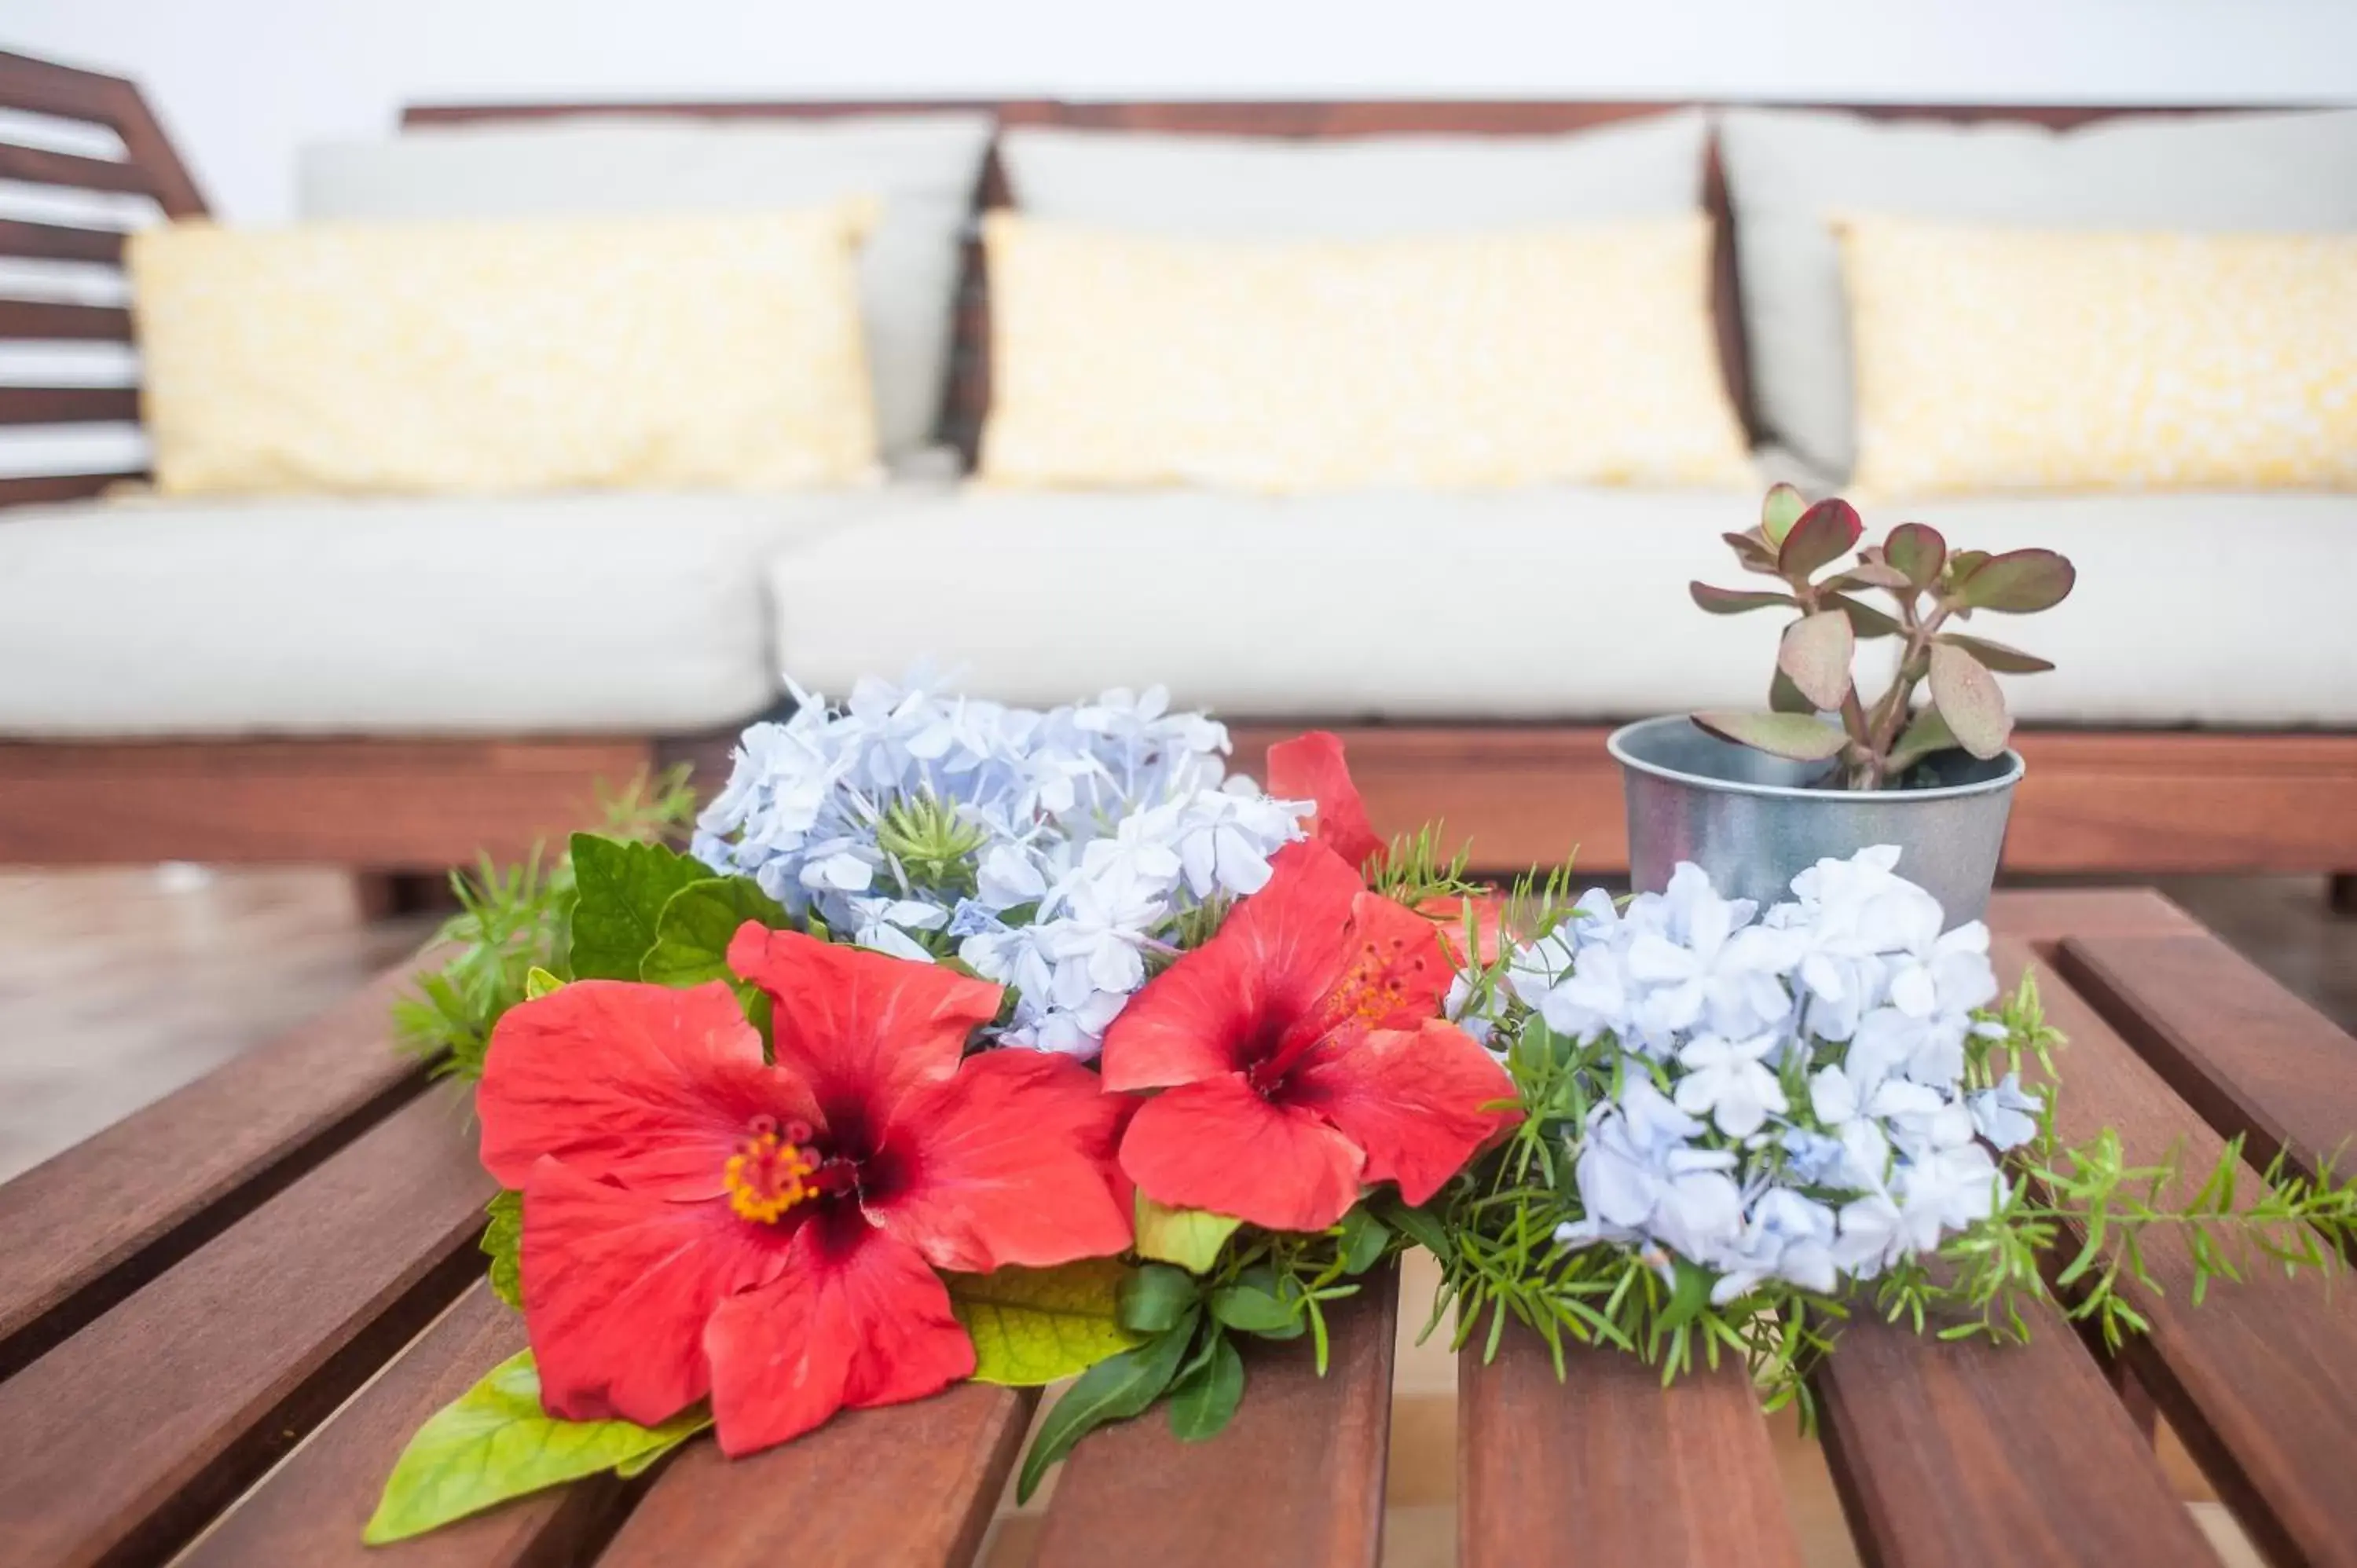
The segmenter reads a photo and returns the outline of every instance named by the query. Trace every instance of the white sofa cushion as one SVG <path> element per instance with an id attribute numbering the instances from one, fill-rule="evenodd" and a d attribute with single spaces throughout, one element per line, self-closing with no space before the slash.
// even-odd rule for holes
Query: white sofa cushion
<path id="1" fill-rule="evenodd" d="M 313 499 L 92 503 L 0 512 L 0 736 L 679 732 L 727 725 L 762 711 L 780 694 L 760 563 L 788 541 L 818 533 L 877 504 L 910 504 L 906 491 L 804 497 L 641 493 L 485 499 Z"/>
<path id="2" fill-rule="evenodd" d="M 378 141 L 322 144 L 302 149 L 299 206 L 304 217 L 361 220 L 484 218 L 663 211 L 776 211 L 864 194 L 882 197 L 885 215 L 862 252 L 861 286 L 880 442 L 888 458 L 915 450 L 930 441 L 940 413 L 948 369 L 962 240 L 995 124 L 988 114 L 947 112 L 901 115 L 861 114 L 797 122 L 725 123 L 683 117 L 587 115 L 536 123 L 424 127 Z"/>
<path id="3" fill-rule="evenodd" d="M 1839 256 L 1827 220 L 1848 213 L 1882 213 L 2017 227 L 2315 232 L 2357 230 L 2357 111 L 2126 116 L 2060 132 L 2025 124 L 1951 124 L 1934 120 L 1880 121 L 1841 112 L 1758 108 L 1722 111 L 1717 134 L 1737 231 L 1740 289 L 1753 384 L 1765 427 L 1828 472 L 1846 476 L 1855 465 L 1850 352 Z"/>
<path id="4" fill-rule="evenodd" d="M 1045 704 L 1111 684 L 1167 683 L 1177 700 L 1240 719 L 1592 721 L 1763 700 L 1779 623 L 1770 613 L 1714 618 L 1691 607 L 1687 581 L 1745 584 L 1719 536 L 1752 515 L 1749 494 L 1565 489 L 1476 496 L 1396 494 L 1278 499 L 1203 494 L 965 494 L 942 508 L 878 517 L 787 549 L 771 564 L 780 660 L 799 682 L 839 695 L 862 673 L 894 675 L 928 662 L 981 695 Z M 2005 680 L 2019 714 L 2053 722 L 2265 726 L 2357 724 L 2357 637 L 2345 615 L 2342 562 L 2357 539 L 2357 497 L 2283 495 L 2008 499 L 1947 503 L 1913 514 L 1944 528 L 1959 548 L 2052 545 L 2074 556 L 2083 575 L 2073 600 L 2044 617 L 1977 616 L 1970 629 L 2055 658 L 2059 672 Z M 1890 641 L 1869 643 L 1868 682 L 1886 679 Z"/>

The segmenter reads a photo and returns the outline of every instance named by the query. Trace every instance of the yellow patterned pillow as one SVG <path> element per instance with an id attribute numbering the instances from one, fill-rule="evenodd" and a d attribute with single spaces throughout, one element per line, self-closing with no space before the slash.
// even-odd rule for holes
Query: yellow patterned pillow
<path id="1" fill-rule="evenodd" d="M 861 201 L 779 215 L 312 225 L 253 233 L 184 224 L 136 235 L 128 254 L 157 486 L 167 493 L 318 491 L 490 492 L 587 487 L 704 487 L 754 489 L 839 486 L 870 478 L 877 456 L 854 267 L 873 206 Z"/>
<path id="2" fill-rule="evenodd" d="M 1382 487 L 1485 488 L 1565 481 L 1745 487 L 1753 482 L 1738 426 L 1722 387 L 1707 298 L 1709 227 L 1695 218 L 1462 236 L 1339 242 L 1195 241 L 1117 232 L 997 213 L 985 222 L 992 307 L 992 405 L 980 463 L 985 480 L 1010 486 L 1136 486 L 1194 483 L 1280 492 Z"/>
<path id="3" fill-rule="evenodd" d="M 1857 491 L 1889 496 L 2013 489 L 2351 488 L 2357 485 L 2357 238 L 2294 235 L 2149 234 L 1982 229 L 1886 218 L 1855 218 L 1839 224 L 1851 311 L 1858 407 Z"/>

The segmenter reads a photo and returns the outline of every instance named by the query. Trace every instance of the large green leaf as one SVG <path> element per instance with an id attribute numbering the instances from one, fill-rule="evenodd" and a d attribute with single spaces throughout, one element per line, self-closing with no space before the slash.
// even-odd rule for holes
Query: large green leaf
<path id="1" fill-rule="evenodd" d="M 1195 1277 L 1183 1268 L 1166 1263 L 1149 1262 L 1130 1273 L 1122 1283 L 1119 1294 L 1119 1316 L 1125 1326 L 1142 1337 L 1168 1330 L 1201 1298 Z"/>
<path id="2" fill-rule="evenodd" d="M 1074 1375 L 1144 1342 L 1146 1337 L 1123 1326 L 1119 1312 L 1121 1286 L 1129 1271 L 1115 1259 L 1090 1259 L 1040 1270 L 1006 1266 L 986 1274 L 950 1276 L 952 1306 L 975 1345 L 975 1380 L 1006 1386 L 1039 1386 Z"/>
<path id="3" fill-rule="evenodd" d="M 1243 1221 L 1206 1211 L 1175 1208 L 1161 1205 L 1139 1190 L 1135 1202 L 1135 1225 L 1137 1251 L 1148 1260 L 1175 1263 L 1197 1274 L 1207 1273 L 1215 1265 L 1222 1246 Z"/>
<path id="4" fill-rule="evenodd" d="M 576 833 L 571 842 L 571 857 L 576 890 L 571 926 L 570 971 L 574 978 L 640 979 L 641 962 L 657 940 L 659 918 L 671 897 L 691 883 L 713 875 L 708 868 L 660 844 L 618 841 L 593 834 Z"/>
<path id="5" fill-rule="evenodd" d="M 1924 758 L 1937 752 L 1956 747 L 1960 744 L 1935 704 L 1926 703 L 1911 718 L 1888 758 L 1890 776 L 1896 778 Z"/>
<path id="6" fill-rule="evenodd" d="M 1807 714 L 1717 710 L 1692 714 L 1694 724 L 1722 738 L 1792 760 L 1819 761 L 1831 759 L 1841 752 L 1849 738 L 1841 727 Z"/>
<path id="7" fill-rule="evenodd" d="M 1171 1383 L 1192 1339 L 1200 1314 L 1190 1309 L 1173 1328 L 1139 1346 L 1102 1361 L 1083 1372 L 1044 1417 L 1017 1476 L 1017 1504 L 1028 1500 L 1049 1467 L 1064 1455 L 1088 1432 L 1109 1422 L 1134 1417 L 1147 1408 Z"/>
<path id="8" fill-rule="evenodd" d="M 1173 1383 L 1168 1415 L 1173 1434 L 1183 1442 L 1203 1442 L 1222 1431 L 1232 1416 L 1244 1391 L 1245 1369 L 1240 1353 L 1229 1337 L 1215 1330 L 1211 1336 L 1209 1355 Z"/>
<path id="9" fill-rule="evenodd" d="M 503 1362 L 467 1392 L 428 1419 L 403 1451 L 363 1538 L 371 1545 L 402 1540 L 522 1495 L 660 1455 L 709 1423 L 710 1416 L 699 1407 L 651 1430 L 623 1421 L 565 1422 L 550 1417 L 542 1410 L 540 1384 L 532 1355 L 527 1350 Z"/>

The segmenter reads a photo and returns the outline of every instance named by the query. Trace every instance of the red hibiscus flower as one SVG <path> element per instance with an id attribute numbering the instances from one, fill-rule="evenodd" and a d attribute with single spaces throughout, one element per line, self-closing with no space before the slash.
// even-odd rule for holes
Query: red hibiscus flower
<path id="1" fill-rule="evenodd" d="M 521 1266 L 524 1310 L 548 1410 L 566 1419 L 620 1417 L 651 1426 L 709 1395 L 723 1450 L 739 1455 L 806 1433 L 838 1411 L 927 1396 L 973 1372 L 975 1356 L 935 1269 L 982 1272 L 1007 1263 L 1039 1266 L 1120 1251 L 1131 1238 L 1107 1184 L 1117 1106 L 1085 1069 L 1051 1057 L 1008 1049 L 961 1059 L 969 1032 L 996 1015 L 1001 989 L 942 969 L 748 925 L 730 946 L 729 963 L 773 998 L 774 1064 L 725 983 L 683 989 L 585 980 L 511 1010 L 494 1031 L 479 1094 L 484 1165 L 524 1198 Z"/>
<path id="2" fill-rule="evenodd" d="M 1386 844 L 1373 831 L 1362 800 L 1349 773 L 1340 739 L 1330 732 L 1313 731 L 1267 748 L 1266 786 L 1270 796 L 1287 800 L 1310 800 L 1317 807 L 1312 836 L 1329 847 L 1354 869 L 1363 868 L 1369 860 L 1385 852 Z"/>
<path id="3" fill-rule="evenodd" d="M 1370 890 L 1335 851 L 1312 841 L 1279 852 L 1269 884 L 1240 903 L 1212 938 L 1148 983 L 1115 1019 L 1105 1038 L 1101 1068 L 1110 1090 L 1163 1090 L 1138 1107 L 1120 1142 L 1121 1169 L 1158 1203 L 1228 1215 L 1276 1230 L 1316 1230 L 1339 1222 L 1368 1184 L 1394 1180 L 1408 1203 L 1422 1203 L 1512 1116 L 1483 1108 L 1513 1095 L 1507 1073 L 1460 1029 L 1435 1016 L 1452 973 L 1432 923 Z"/>

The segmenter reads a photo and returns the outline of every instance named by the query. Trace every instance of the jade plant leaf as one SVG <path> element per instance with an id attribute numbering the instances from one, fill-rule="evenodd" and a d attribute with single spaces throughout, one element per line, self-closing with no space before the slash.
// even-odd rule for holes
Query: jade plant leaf
<path id="1" fill-rule="evenodd" d="M 1788 483 L 1777 483 L 1770 489 L 1763 499 L 1760 531 L 1770 544 L 1781 546 L 1795 524 L 1807 509 L 1805 499 L 1798 489 Z"/>
<path id="2" fill-rule="evenodd" d="M 1819 709 L 1836 709 L 1850 691 L 1855 639 L 1849 618 L 1840 609 L 1827 609 L 1805 617 L 1786 628 L 1779 651 L 1778 664 L 1802 693 Z"/>
<path id="3" fill-rule="evenodd" d="M 1928 525 L 1910 521 L 1894 529 L 1884 544 L 1884 559 L 1917 589 L 1927 589 L 1937 581 L 1947 559 L 1945 538 Z"/>
<path id="4" fill-rule="evenodd" d="M 1966 650 L 1989 671 L 2004 673 L 2035 673 L 2055 669 L 2052 662 L 1999 642 L 1959 633 L 1942 632 L 1933 640 Z"/>
<path id="5" fill-rule="evenodd" d="M 2066 558 L 2049 549 L 2024 549 L 1989 556 L 1959 576 L 1956 586 L 1957 600 L 1969 608 L 2015 614 L 2035 613 L 2050 608 L 2068 596 L 2075 583 L 2075 569 Z"/>
<path id="6" fill-rule="evenodd" d="M 1857 512 L 1846 501 L 1834 498 L 1815 504 L 1802 513 L 1782 540 L 1779 553 L 1779 569 L 1788 579 L 1802 580 L 1854 549 L 1864 529 Z"/>
<path id="7" fill-rule="evenodd" d="M 590 833 L 576 833 L 571 840 L 571 858 L 577 892 L 571 920 L 569 967 L 574 978 L 640 979 L 641 961 L 657 941 L 659 918 L 669 899 L 690 883 L 712 875 L 710 869 L 658 843 L 619 841 Z"/>
<path id="8" fill-rule="evenodd" d="M 1012 1387 L 1039 1386 L 1074 1375 L 1142 1343 L 1146 1337 L 1125 1326 L 1120 1315 L 1121 1291 L 1129 1270 L 1114 1259 L 1087 1259 L 1042 1270 L 1006 1266 L 986 1274 L 949 1276 L 952 1309 L 974 1343 L 976 1357 L 975 1380 Z"/>
<path id="9" fill-rule="evenodd" d="M 1140 1191 L 1135 1196 L 1135 1220 L 1136 1249 L 1143 1258 L 1177 1264 L 1197 1274 L 1212 1269 L 1226 1240 L 1242 1225 L 1242 1220 L 1204 1211 L 1175 1208 L 1159 1204 Z"/>
<path id="10" fill-rule="evenodd" d="M 1837 726 L 1812 715 L 1721 710 L 1693 714 L 1693 721 L 1705 730 L 1730 741 L 1795 761 L 1826 761 L 1840 754 L 1849 737 Z"/>
<path id="11" fill-rule="evenodd" d="M 1726 532 L 1721 537 L 1733 549 L 1745 570 L 1770 576 L 1781 576 L 1777 564 L 1777 553 L 1756 534 Z"/>
<path id="12" fill-rule="evenodd" d="M 1955 747 L 1960 744 L 1936 706 L 1929 703 L 1917 712 L 1901 734 L 1888 758 L 1889 777 L 1896 779 L 1918 762 L 1937 752 Z"/>
<path id="13" fill-rule="evenodd" d="M 1690 595 L 1697 607 L 1709 613 L 1722 615 L 1738 614 L 1760 608 L 1797 606 L 1798 602 L 1792 595 L 1770 591 L 1747 591 L 1718 588 L 1698 581 L 1690 583 Z"/>
<path id="14" fill-rule="evenodd" d="M 1769 697 L 1769 708 L 1771 713 L 1813 714 L 1819 710 L 1792 682 L 1780 666 L 1772 674 Z"/>
<path id="15" fill-rule="evenodd" d="M 1844 594 L 1836 593 L 1831 596 L 1830 607 L 1839 610 L 1846 617 L 1853 635 L 1858 638 L 1877 638 L 1900 635 L 1905 630 L 1900 622 L 1890 615 Z"/>
<path id="16" fill-rule="evenodd" d="M 372 1545 L 405 1539 L 511 1498 L 664 1453 L 710 1423 L 709 1413 L 698 1407 L 652 1429 L 624 1421 L 567 1422 L 550 1417 L 542 1410 L 540 1383 L 530 1350 L 505 1360 L 458 1399 L 429 1418 L 410 1441 L 397 1462 L 363 1540 Z"/>
<path id="17" fill-rule="evenodd" d="M 1987 759 L 2003 753 L 2013 725 L 1994 676 L 1969 652 L 1953 644 L 1935 642 L 1931 650 L 1929 676 L 1932 700 L 1960 745 L 1976 757 Z"/>

